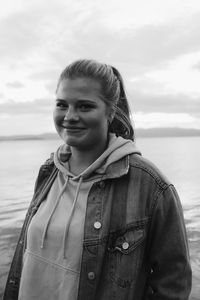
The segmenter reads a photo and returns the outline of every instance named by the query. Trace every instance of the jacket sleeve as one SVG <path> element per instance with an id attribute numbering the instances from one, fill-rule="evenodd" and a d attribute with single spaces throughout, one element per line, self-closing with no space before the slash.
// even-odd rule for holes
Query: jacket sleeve
<path id="1" fill-rule="evenodd" d="M 26 232 L 30 221 L 32 216 L 35 211 L 35 207 L 37 200 L 38 196 L 40 195 L 43 188 L 46 183 L 52 175 L 54 170 L 54 165 L 51 160 L 48 160 L 47 163 L 41 166 L 39 172 L 35 185 L 34 190 L 34 194 L 28 209 L 26 215 L 21 231 L 15 251 L 11 264 L 4 292 L 3 300 L 14 300 L 18 299 L 18 295 L 22 268 L 23 254 L 24 248 L 26 241 Z"/>
<path id="2" fill-rule="evenodd" d="M 191 271 L 187 238 L 183 215 L 181 204 L 177 193 L 173 185 L 169 185 L 158 197 L 153 211 L 150 235 L 149 260 L 150 269 L 149 286 L 151 287 L 152 293 L 145 299 L 160 300 L 186 300 L 189 296 L 191 288 Z"/>

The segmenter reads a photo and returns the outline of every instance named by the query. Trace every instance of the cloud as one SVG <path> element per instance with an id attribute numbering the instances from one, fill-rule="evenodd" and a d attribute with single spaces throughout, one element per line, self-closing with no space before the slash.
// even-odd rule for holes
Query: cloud
<path id="1" fill-rule="evenodd" d="M 136 112 L 152 113 L 157 112 L 162 113 L 186 113 L 196 117 L 200 117 L 200 97 L 193 97 L 193 98 L 183 94 L 179 94 L 175 95 L 170 94 L 162 95 L 164 94 L 157 95 L 159 94 L 147 94 L 137 91 L 132 90 L 129 94 L 129 99 L 133 113 Z"/>
<path id="2" fill-rule="evenodd" d="M 11 118 L 6 115 L 5 116 L 0 118 L 0 136 L 5 135 L 3 136 L 10 135 L 31 134 L 40 134 L 46 132 L 50 132 L 55 131 L 52 115 L 42 114 L 24 115 L 26 114 L 20 115 L 16 114 L 11 116 Z"/>
<path id="3" fill-rule="evenodd" d="M 12 58 L 12 62 L 16 62 L 20 61 L 29 54 L 33 51 L 40 45 L 42 41 L 42 37 L 37 31 L 36 26 L 33 26 L 33 17 L 31 14 L 27 14 L 23 12 L 19 12 L 15 14 L 8 17 L 0 22 L 0 34 L 1 38 L 0 51 L 1 58 L 6 59 Z M 35 15 L 35 24 L 38 20 Z"/>
<path id="4" fill-rule="evenodd" d="M 43 82 L 43 85 L 50 94 L 53 95 L 55 94 L 56 87 L 57 85 L 58 79 L 62 70 L 61 68 L 57 67 L 47 67 L 46 69 L 40 70 L 37 69 L 31 73 L 28 77 L 29 80 L 33 80 L 35 82 Z"/>
<path id="5" fill-rule="evenodd" d="M 180 114 L 187 114 L 195 118 L 200 119 L 200 98 L 193 98 L 183 94 L 173 95 L 167 94 L 169 95 L 147 94 L 143 93 L 137 90 L 132 90 L 127 93 L 131 109 L 133 116 L 138 113 L 149 114 L 153 113 Z M 0 116 L 7 115 L 11 116 L 16 115 L 39 115 L 52 116 L 54 104 L 54 99 L 44 98 L 42 99 L 37 99 L 33 101 L 21 102 L 16 102 L 11 100 L 4 103 L 0 105 Z"/>
<path id="6" fill-rule="evenodd" d="M 13 13 L 0 21 L 0 34 L 1 38 L 0 51 L 1 58 L 7 59 L 10 58 L 14 61 L 20 61 L 23 59 L 29 59 L 31 55 L 36 58 L 40 59 L 42 54 L 48 57 L 48 53 L 56 49 L 56 44 L 65 37 L 71 44 L 73 40 L 73 28 L 79 25 L 84 16 L 87 11 L 83 4 L 68 0 L 61 2 L 57 1 L 55 2 L 51 1 L 50 6 L 47 1 L 41 2 L 38 1 L 27 7 L 26 4 L 24 9 L 15 13 Z M 29 60 L 25 62 L 29 64 Z"/>
<path id="7" fill-rule="evenodd" d="M 93 55 L 98 56 L 102 55 L 102 51 L 105 56 L 109 59 L 128 62 L 132 65 L 152 65 L 171 59 L 190 51 L 200 50 L 200 41 L 198 37 L 200 28 L 200 14 L 197 14 L 188 19 L 176 20 L 168 24 L 150 25 L 141 26 L 140 28 L 130 28 L 123 31 L 119 29 L 116 31 L 113 23 L 113 28 L 107 28 L 102 19 L 97 16 L 98 12 L 93 12 L 93 17 L 91 20 L 89 15 L 85 20 L 77 24 L 72 30 L 74 34 L 72 42 L 66 39 L 66 33 L 63 33 L 63 37 L 61 41 L 63 45 L 62 49 L 64 50 L 71 46 L 74 51 L 75 49 L 75 55 L 82 53 L 83 56 Z"/>
<path id="8" fill-rule="evenodd" d="M 15 81 L 13 82 L 9 82 L 5 85 L 8 87 L 19 89 L 17 88 L 23 88 L 24 86 L 24 84 L 19 81 Z"/>
<path id="9" fill-rule="evenodd" d="M 199 62 L 195 64 L 194 64 L 192 68 L 195 70 L 200 71 L 200 62 Z"/>
<path id="10" fill-rule="evenodd" d="M 7 101 L 7 102 L 0 104 L 0 115 L 11 115 L 9 116 L 16 115 L 20 115 L 31 114 L 29 115 L 38 114 L 52 114 L 53 106 L 54 104 L 52 99 L 37 99 L 33 101 L 21 102 L 16 102 L 12 100 Z"/>
<path id="11" fill-rule="evenodd" d="M 112 28 L 108 22 L 108 12 L 92 4 L 92 2 L 81 4 L 81 2 L 66 1 L 66 3 L 62 2 L 52 2 L 47 8 L 46 3 L 33 6 L 30 8 L 12 15 L 1 21 L 0 26 L 1 43 L 0 48 L 0 54 L 2 58 L 11 58 L 13 62 L 16 60 L 26 59 L 25 64 L 29 64 L 31 59 L 35 59 L 44 64 L 41 68 L 48 69 L 48 65 L 44 63 L 48 61 L 50 65 L 56 65 L 63 67 L 72 60 L 80 57 L 95 58 L 108 63 L 112 63 L 122 67 L 127 74 L 133 74 L 153 68 L 189 51 L 196 51 L 200 49 L 200 41 L 199 37 L 200 25 L 200 13 L 191 17 L 175 19 L 169 23 L 157 24 L 147 24 L 136 29 L 133 25 L 128 24 L 126 29 L 118 27 L 116 28 L 114 23 Z"/>
<path id="12" fill-rule="evenodd" d="M 133 122 L 135 126 L 137 132 L 137 128 L 142 128 L 161 127 L 171 127 L 194 128 L 199 129 L 200 127 L 200 117 L 199 119 L 191 116 L 186 113 L 135 113 L 133 116 Z"/>
<path id="13" fill-rule="evenodd" d="M 103 62 L 112 64 L 120 70 L 126 82 L 131 78 L 141 77 L 141 84 L 136 89 L 133 82 L 127 84 L 128 90 L 130 96 L 133 113 L 141 111 L 146 112 L 186 113 L 197 116 L 200 109 L 199 98 L 192 97 L 180 93 L 161 95 L 158 86 L 152 87 L 153 81 L 149 83 L 153 92 L 148 94 L 143 92 L 146 88 L 143 76 L 150 71 L 161 69 L 165 70 L 167 65 L 187 53 L 200 51 L 200 41 L 199 37 L 200 27 L 200 13 L 186 15 L 171 19 L 166 22 L 154 23 L 136 26 L 128 18 L 126 26 L 124 21 L 121 28 L 116 19 L 111 26 L 109 15 L 112 11 L 111 6 L 115 10 L 114 2 L 108 7 L 91 1 L 85 2 L 69 0 L 52 2 L 49 6 L 46 1 L 34 1 L 22 10 L 0 20 L 0 34 L 1 38 L 0 49 L 0 58 L 3 65 L 10 66 L 10 73 L 12 69 L 23 71 L 24 80 L 6 79 L 6 86 L 12 90 L 23 87 L 23 81 L 28 87 L 27 81 L 39 82 L 53 95 L 59 74 L 66 65 L 75 59 L 82 58 L 93 58 Z M 12 115 L 17 114 L 21 115 L 30 114 L 51 114 L 52 103 L 50 99 L 44 98 L 23 102 L 8 101 L 0 105 L 0 113 Z M 196 64 L 192 67 L 199 71 L 200 65 Z M 35 98 L 31 91 L 24 94 Z M 4 94 L 0 94 L 1 99 L 7 93 L 2 90 Z M 6 97 L 14 99 L 12 94 Z M 41 92 L 38 87 L 37 93 Z"/>

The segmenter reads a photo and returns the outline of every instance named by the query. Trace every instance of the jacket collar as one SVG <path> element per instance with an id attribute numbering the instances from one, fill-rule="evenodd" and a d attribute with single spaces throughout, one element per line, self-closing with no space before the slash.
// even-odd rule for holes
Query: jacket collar
<path id="1" fill-rule="evenodd" d="M 127 174 L 129 170 L 129 154 L 121 159 L 115 162 L 108 166 L 106 173 L 103 177 L 105 179 L 118 178 L 122 176 Z"/>
<path id="2" fill-rule="evenodd" d="M 121 159 L 115 162 L 108 166 L 107 171 L 106 169 L 106 174 L 103 175 L 104 180 L 105 179 L 118 178 L 122 176 L 127 174 L 129 170 L 129 154 Z M 53 159 L 53 156 L 51 156 L 42 166 L 42 168 L 46 170 L 49 169 L 49 171 L 52 167 L 52 169 L 55 167 Z"/>

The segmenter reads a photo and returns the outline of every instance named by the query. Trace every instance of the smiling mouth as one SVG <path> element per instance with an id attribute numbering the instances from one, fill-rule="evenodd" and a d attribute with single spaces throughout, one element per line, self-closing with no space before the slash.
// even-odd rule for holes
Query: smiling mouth
<path id="1" fill-rule="evenodd" d="M 87 128 L 75 127 L 65 127 L 63 126 L 64 129 L 68 132 L 79 132 L 84 130 Z"/>

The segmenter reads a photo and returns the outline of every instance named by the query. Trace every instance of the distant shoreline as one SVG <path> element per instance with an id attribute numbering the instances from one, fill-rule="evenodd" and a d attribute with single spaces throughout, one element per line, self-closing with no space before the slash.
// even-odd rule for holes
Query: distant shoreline
<path id="1" fill-rule="evenodd" d="M 139 129 L 135 129 L 135 134 L 136 138 L 145 137 L 145 138 L 152 137 L 200 137 L 200 130 L 198 129 L 192 129 L 172 128 L 151 128 L 147 129 L 137 128 Z M 59 139 L 59 136 L 55 133 L 42 133 L 44 134 L 34 135 L 20 135 L 4 136 L 0 136 L 0 141 L 12 141 L 39 140 L 55 140 Z"/>

